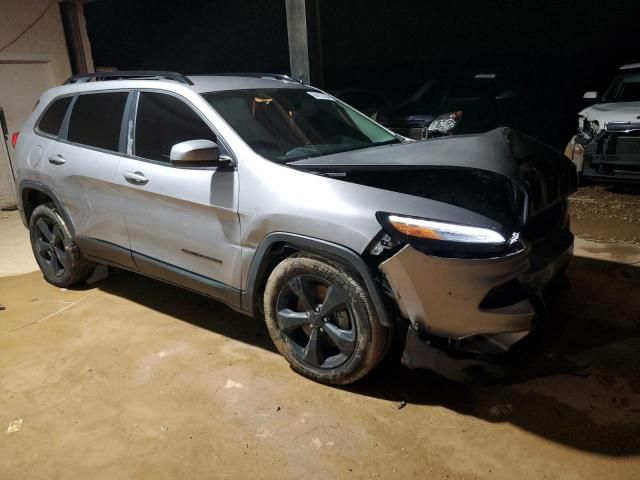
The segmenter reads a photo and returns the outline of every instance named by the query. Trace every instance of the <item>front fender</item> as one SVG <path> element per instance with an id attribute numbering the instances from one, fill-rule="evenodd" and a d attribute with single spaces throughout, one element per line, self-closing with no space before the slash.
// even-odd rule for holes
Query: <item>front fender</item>
<path id="1" fill-rule="evenodd" d="M 392 323 L 388 312 L 378 287 L 369 268 L 361 257 L 354 251 L 341 245 L 310 237 L 284 232 L 275 232 L 266 236 L 259 245 L 252 260 L 248 274 L 247 288 L 242 294 L 242 309 L 250 311 L 254 311 L 259 290 L 260 281 L 268 274 L 267 269 L 269 265 L 269 253 L 272 247 L 278 244 L 283 244 L 304 252 L 312 253 L 332 259 L 349 266 L 361 277 L 371 298 L 379 320 L 382 325 L 390 327 Z"/>

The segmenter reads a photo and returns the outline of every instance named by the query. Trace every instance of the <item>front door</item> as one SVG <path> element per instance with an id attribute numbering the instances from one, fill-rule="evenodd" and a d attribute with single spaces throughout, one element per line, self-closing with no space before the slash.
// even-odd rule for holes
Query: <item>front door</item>
<path id="1" fill-rule="evenodd" d="M 240 233 L 237 209 L 238 195 L 238 171 L 230 167 L 189 169 L 174 167 L 169 161 L 169 154 L 172 146 L 183 141 L 201 139 L 217 141 L 215 134 L 199 114 L 181 98 L 164 93 L 143 91 L 139 94 L 135 124 L 132 128 L 132 157 L 123 160 L 120 170 L 125 214 L 133 256 L 139 269 L 148 274 L 233 303 L 239 301 L 240 275 Z"/>

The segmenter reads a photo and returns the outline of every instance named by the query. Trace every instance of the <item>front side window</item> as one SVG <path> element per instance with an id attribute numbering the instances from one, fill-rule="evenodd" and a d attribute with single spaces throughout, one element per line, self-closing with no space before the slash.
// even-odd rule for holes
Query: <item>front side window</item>
<path id="1" fill-rule="evenodd" d="M 162 162 L 170 162 L 170 150 L 175 144 L 191 140 L 209 140 L 216 142 L 215 134 L 195 111 L 183 101 L 171 95 L 153 92 L 141 92 L 138 103 L 135 131 L 135 156 Z"/>
<path id="2" fill-rule="evenodd" d="M 300 159 L 400 142 L 395 136 L 365 116 L 343 103 L 324 93 L 297 88 L 281 88 L 277 89 L 253 89 L 204 93 L 203 96 L 256 153 L 281 164 Z"/>
<path id="3" fill-rule="evenodd" d="M 128 92 L 113 92 L 109 93 L 80 94 L 73 107 L 69 122 L 67 140 L 71 142 L 102 149 L 117 152 L 119 148 L 120 130 Z"/>
<path id="4" fill-rule="evenodd" d="M 59 134 L 61 126 L 70 103 L 73 97 L 64 97 L 54 101 L 47 109 L 40 121 L 37 128 L 42 132 L 56 136 Z"/>

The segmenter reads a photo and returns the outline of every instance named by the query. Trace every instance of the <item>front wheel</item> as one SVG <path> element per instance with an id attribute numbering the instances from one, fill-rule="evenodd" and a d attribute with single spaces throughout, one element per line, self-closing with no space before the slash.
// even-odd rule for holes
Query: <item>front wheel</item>
<path id="1" fill-rule="evenodd" d="M 294 370 L 311 379 L 327 384 L 346 384 L 354 382 L 370 372 L 383 358 L 386 350 L 388 330 L 380 324 L 367 291 L 360 280 L 338 264 L 313 256 L 295 255 L 284 260 L 273 270 L 267 282 L 264 297 L 265 318 L 270 335 L 280 353 L 286 358 Z"/>

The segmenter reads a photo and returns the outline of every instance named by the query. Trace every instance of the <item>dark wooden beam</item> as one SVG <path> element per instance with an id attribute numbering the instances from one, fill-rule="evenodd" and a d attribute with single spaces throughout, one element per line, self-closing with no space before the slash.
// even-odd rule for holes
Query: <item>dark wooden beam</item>
<path id="1" fill-rule="evenodd" d="M 313 84 L 321 87 L 323 83 L 320 19 L 319 14 L 319 0 L 285 0 L 286 9 L 291 76 L 296 79 L 308 84 Z"/>

